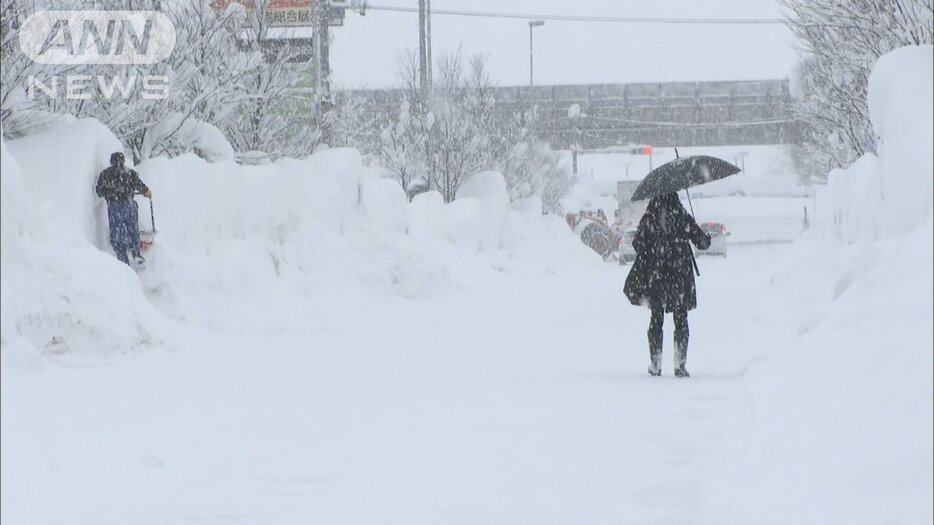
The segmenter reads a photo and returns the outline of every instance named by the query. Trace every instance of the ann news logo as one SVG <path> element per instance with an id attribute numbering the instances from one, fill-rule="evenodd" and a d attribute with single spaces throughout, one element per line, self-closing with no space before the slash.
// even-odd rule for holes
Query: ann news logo
<path id="1" fill-rule="evenodd" d="M 23 53 L 35 63 L 52 66 L 109 65 L 151 65 L 159 63 L 170 56 L 176 43 L 176 30 L 169 17 L 155 11 L 38 11 L 26 19 L 19 33 L 19 44 Z M 126 97 L 135 92 L 146 99 L 162 99 L 168 95 L 168 77 L 161 75 L 92 75 L 86 74 L 52 75 L 43 82 L 33 76 L 29 78 L 29 97 L 38 89 L 52 97 L 57 97 L 62 79 L 66 85 L 65 96 L 69 99 L 84 99 L 92 97 L 93 80 L 97 81 L 99 94 L 109 99 L 118 91 Z M 136 82 L 142 82 L 142 89 L 136 90 Z"/>

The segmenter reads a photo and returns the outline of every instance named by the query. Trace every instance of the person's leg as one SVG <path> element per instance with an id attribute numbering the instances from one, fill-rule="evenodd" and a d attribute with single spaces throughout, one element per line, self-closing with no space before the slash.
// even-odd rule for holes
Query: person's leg
<path id="1" fill-rule="evenodd" d="M 673 313 L 675 328 L 674 334 L 675 344 L 675 375 L 687 377 L 689 375 L 685 368 L 689 337 L 689 329 L 687 315 L 687 310 L 678 310 Z"/>
<path id="2" fill-rule="evenodd" d="M 121 203 L 108 203 L 108 213 L 109 233 L 111 245 L 117 258 L 122 262 L 129 264 L 127 254 L 127 250 L 124 215 Z"/>
<path id="3" fill-rule="evenodd" d="M 651 310 L 651 315 L 648 333 L 647 332 L 650 354 L 650 364 L 649 373 L 654 376 L 661 375 L 661 363 L 663 343 L 663 333 L 664 309 L 659 306 L 653 306 Z"/>

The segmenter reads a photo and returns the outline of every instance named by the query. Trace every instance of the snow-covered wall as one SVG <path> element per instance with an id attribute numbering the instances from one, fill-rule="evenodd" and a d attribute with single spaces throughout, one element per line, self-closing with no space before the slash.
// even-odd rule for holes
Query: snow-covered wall
<path id="1" fill-rule="evenodd" d="M 75 350 L 93 353 L 103 353 L 155 345 L 172 334 L 164 319 L 147 301 L 134 272 L 94 246 L 95 239 L 94 206 L 87 187 L 94 179 L 83 170 L 99 168 L 94 161 L 109 146 L 105 140 L 99 145 L 94 144 L 93 133 L 106 137 L 99 126 L 85 122 L 51 133 L 49 138 L 68 139 L 59 143 L 30 140 L 27 144 L 20 143 L 8 149 L 6 144 L 0 145 L 0 207 L 2 211 L 2 247 L 0 253 L 0 338 L 5 362 L 31 364 L 37 359 L 36 349 L 55 354 Z M 13 157 L 9 150 L 31 153 L 20 160 Z M 41 174 L 55 174 L 53 179 Z M 73 154 L 70 162 L 64 156 Z"/>
<path id="2" fill-rule="evenodd" d="M 881 192 L 888 233 L 898 234 L 920 226 L 931 214 L 934 195 L 934 45 L 901 48 L 880 58 L 869 80 L 868 102 L 873 126 L 879 138 L 879 166 L 881 177 Z"/>
<path id="3" fill-rule="evenodd" d="M 99 243 L 98 220 L 99 207 L 94 191 L 97 174 L 108 166 L 111 153 L 123 150 L 121 143 L 103 124 L 93 119 L 84 119 L 50 128 L 44 132 L 7 143 L 8 151 L 17 161 L 22 170 L 25 193 L 17 198 L 26 200 L 34 207 L 51 207 L 64 218 L 68 225 L 78 229 L 88 241 Z"/>
<path id="4" fill-rule="evenodd" d="M 817 207 L 826 235 L 845 242 L 873 241 L 904 234 L 930 221 L 934 188 L 934 161 L 932 147 L 934 140 L 934 54 L 932 45 L 903 47 L 887 54 L 879 59 L 870 77 L 868 98 L 871 120 L 878 139 L 878 155 L 867 154 L 845 170 L 835 170 L 830 174 L 827 187 L 819 190 Z"/>
<path id="5" fill-rule="evenodd" d="M 223 329 L 233 324 L 294 323 L 311 309 L 388 297 L 427 298 L 508 271 L 534 272 L 546 265 L 527 263 L 563 241 L 571 258 L 593 258 L 558 217 L 542 215 L 540 201 L 510 205 L 502 175 L 482 172 L 466 183 L 455 202 L 446 205 L 436 192 L 424 193 L 410 203 L 396 182 L 379 177 L 379 170 L 365 168 L 356 149 L 329 149 L 301 160 L 283 159 L 271 165 L 245 166 L 226 159 L 211 163 L 195 155 L 152 159 L 135 168 L 154 193 L 153 210 L 158 237 L 139 276 L 108 253 L 105 207 L 92 191 L 97 174 L 108 164 L 109 154 L 122 148 L 113 134 L 96 120 L 83 120 L 51 128 L 46 132 L 4 144 L 2 161 L 3 247 L 2 253 L 4 352 L 11 341 L 53 351 L 104 352 L 137 348 L 170 337 L 172 325 L 185 324 L 208 329 Z M 149 200 L 138 198 L 141 228 L 150 228 Z"/>

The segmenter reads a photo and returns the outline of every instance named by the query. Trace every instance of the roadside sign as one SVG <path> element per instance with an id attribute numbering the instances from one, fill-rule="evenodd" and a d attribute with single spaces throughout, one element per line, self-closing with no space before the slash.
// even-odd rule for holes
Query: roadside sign
<path id="1" fill-rule="evenodd" d="M 269 27 L 314 27 L 314 13 L 318 5 L 318 0 L 268 0 L 265 12 L 265 18 Z M 344 5 L 329 5 L 326 15 L 329 26 L 339 26 L 343 25 L 345 10 Z M 248 11 L 254 11 L 256 7 L 256 0 L 215 0 L 213 6 L 219 12 L 226 10 L 229 5 L 239 3 Z"/>

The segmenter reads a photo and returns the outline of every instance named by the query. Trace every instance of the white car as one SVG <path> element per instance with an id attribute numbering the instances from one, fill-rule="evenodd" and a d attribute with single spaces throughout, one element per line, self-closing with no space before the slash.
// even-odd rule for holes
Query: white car
<path id="1" fill-rule="evenodd" d="M 632 242 L 636 232 L 635 228 L 623 232 L 620 238 L 618 253 L 619 264 L 624 265 L 636 259 L 636 253 L 632 245 Z"/>
<path id="2" fill-rule="evenodd" d="M 703 231 L 711 236 L 711 244 L 707 251 L 697 251 L 700 254 L 727 256 L 727 247 L 728 245 L 727 238 L 731 235 L 724 224 L 713 222 L 706 222 L 699 225 Z"/>

